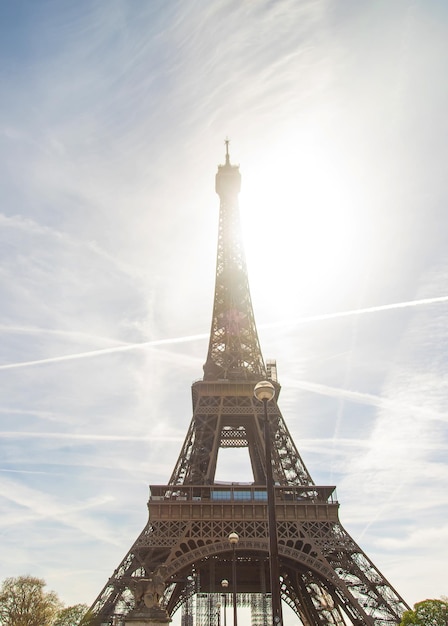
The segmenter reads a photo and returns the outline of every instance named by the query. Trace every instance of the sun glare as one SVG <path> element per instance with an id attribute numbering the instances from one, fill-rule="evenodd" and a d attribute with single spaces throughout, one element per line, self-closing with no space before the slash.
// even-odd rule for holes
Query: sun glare
<path id="1" fill-rule="evenodd" d="M 243 169 L 243 189 L 241 195 L 241 213 L 251 282 L 255 287 L 263 278 L 259 270 L 268 275 L 280 292 L 289 291 L 291 298 L 304 297 L 320 305 L 323 295 L 327 301 L 340 292 L 348 274 L 357 272 L 356 253 L 360 243 L 360 224 L 363 216 L 357 209 L 357 190 L 353 174 L 342 154 L 336 155 L 333 147 L 316 132 L 309 131 L 294 139 L 285 139 L 261 155 L 248 159 L 252 169 Z"/>

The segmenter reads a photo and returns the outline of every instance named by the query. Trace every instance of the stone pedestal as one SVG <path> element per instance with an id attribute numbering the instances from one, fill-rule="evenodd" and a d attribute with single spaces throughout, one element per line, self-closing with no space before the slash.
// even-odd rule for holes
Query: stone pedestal
<path id="1" fill-rule="evenodd" d="M 125 626 L 166 626 L 172 621 L 166 610 L 159 607 L 145 608 L 140 609 L 135 609 L 128 614 L 125 619 Z"/>

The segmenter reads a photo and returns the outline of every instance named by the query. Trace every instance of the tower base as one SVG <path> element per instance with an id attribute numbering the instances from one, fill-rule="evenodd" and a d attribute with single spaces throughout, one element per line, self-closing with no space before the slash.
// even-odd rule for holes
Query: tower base
<path id="1" fill-rule="evenodd" d="M 150 609 L 135 609 L 128 614 L 124 622 L 125 626 L 165 626 L 171 622 L 171 619 L 166 610 L 159 607 L 153 607 Z"/>

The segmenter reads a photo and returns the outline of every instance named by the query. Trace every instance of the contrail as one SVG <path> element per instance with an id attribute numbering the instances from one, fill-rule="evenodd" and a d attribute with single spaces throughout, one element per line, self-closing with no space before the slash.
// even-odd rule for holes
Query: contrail
<path id="1" fill-rule="evenodd" d="M 70 338 L 100 342 L 102 342 L 116 345 L 130 345 L 129 342 L 120 341 L 109 337 L 105 337 L 82 332 L 83 331 L 72 331 L 46 328 L 44 327 L 18 326 L 9 326 L 0 324 L 0 332 L 22 334 L 32 334 L 61 336 L 65 338 Z"/>
<path id="2" fill-rule="evenodd" d="M 193 341 L 201 339 L 208 338 L 208 334 L 200 334 L 174 338 L 170 338 L 140 343 L 129 344 L 122 346 L 118 346 L 91 351 L 37 360 L 1 365 L 0 370 L 4 370 L 18 368 L 33 366 L 66 361 L 80 359 L 133 350 L 164 345 L 171 345 Z"/>
<path id="3" fill-rule="evenodd" d="M 369 307 L 340 312 L 316 315 L 293 320 L 269 323 L 259 326 L 265 328 L 271 328 L 287 326 L 293 326 L 311 322 L 350 316 L 373 313 L 391 310 L 445 302 L 448 302 L 448 296 L 442 296 L 440 297 L 428 298 L 416 300 Z"/>
<path id="4" fill-rule="evenodd" d="M 68 433 L 54 432 L 32 432 L 10 431 L 2 431 L 0 434 L 0 439 L 34 438 L 41 439 L 59 439 L 76 440 L 121 442 L 130 441 L 145 441 L 178 442 L 182 442 L 184 438 L 179 436 L 167 435 L 162 436 L 146 435 L 131 436 L 127 435 L 113 435 L 91 434 Z"/>
<path id="5" fill-rule="evenodd" d="M 207 339 L 210 334 L 204 333 L 180 337 L 163 339 L 131 344 L 62 356 L 16 363 L 0 365 L 0 370 L 4 370 L 34 366 L 80 359 L 140 349 L 185 343 L 193 341 Z M 418 306 L 448 302 L 448 296 L 442 296 L 440 297 L 428 298 L 404 302 L 375 306 L 332 313 L 323 314 L 291 320 L 285 320 L 277 322 L 263 324 L 258 327 L 265 329 L 298 325 L 312 322 L 365 314 L 374 313 L 391 310 Z"/>
<path id="6" fill-rule="evenodd" d="M 405 412 L 410 415 L 414 415 L 437 421 L 447 422 L 448 420 L 445 414 L 425 407 L 412 405 L 405 405 L 400 401 L 363 392 L 359 392 L 325 385 L 304 380 L 284 379 L 283 383 L 289 387 L 299 389 L 320 395 L 336 398 L 344 398 L 350 401 L 365 405 L 366 404 L 381 409 L 400 411 Z"/>

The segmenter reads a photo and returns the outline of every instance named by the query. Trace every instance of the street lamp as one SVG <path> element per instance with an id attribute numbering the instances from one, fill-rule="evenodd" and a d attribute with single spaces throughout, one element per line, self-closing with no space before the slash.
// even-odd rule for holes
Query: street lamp
<path id="1" fill-rule="evenodd" d="M 221 585 L 225 592 L 222 596 L 224 603 L 224 626 L 227 626 L 226 621 L 227 598 L 227 593 L 226 591 L 229 585 L 229 581 L 226 579 L 221 580 Z"/>
<path id="2" fill-rule="evenodd" d="M 270 579 L 273 626 L 282 626 L 283 624 L 281 601 L 277 530 L 275 504 L 275 493 L 272 466 L 272 455 L 271 436 L 269 420 L 268 416 L 267 403 L 273 399 L 275 395 L 275 387 L 268 381 L 260 381 L 254 388 L 254 396 L 263 403 L 264 409 L 264 428 L 265 450 L 266 480 L 268 517 L 269 548 L 270 562 Z"/>
<path id="3" fill-rule="evenodd" d="M 233 606 L 233 613 L 234 617 L 233 622 L 234 626 L 237 626 L 237 596 L 236 571 L 236 545 L 238 544 L 239 538 L 238 534 L 234 532 L 229 534 L 228 539 L 232 547 L 233 554 L 232 563 L 232 584 Z"/>

